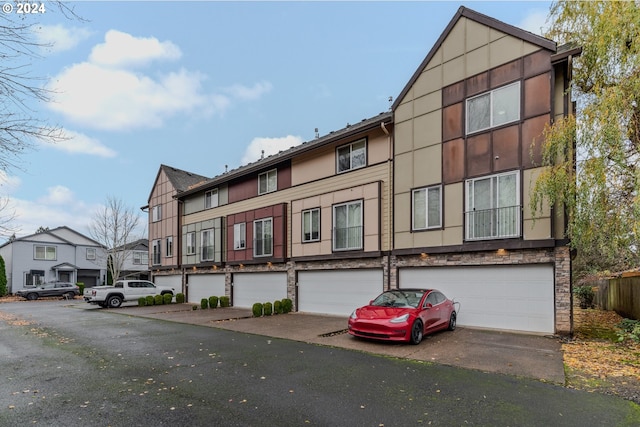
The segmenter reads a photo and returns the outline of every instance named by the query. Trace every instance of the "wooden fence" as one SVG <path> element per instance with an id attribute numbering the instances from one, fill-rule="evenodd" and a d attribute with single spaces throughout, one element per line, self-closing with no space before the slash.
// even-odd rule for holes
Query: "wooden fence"
<path id="1" fill-rule="evenodd" d="M 596 280 L 585 283 L 597 288 L 595 300 L 595 304 L 602 309 L 615 311 L 620 315 L 626 318 L 640 320 L 640 276 L 624 277 Z"/>

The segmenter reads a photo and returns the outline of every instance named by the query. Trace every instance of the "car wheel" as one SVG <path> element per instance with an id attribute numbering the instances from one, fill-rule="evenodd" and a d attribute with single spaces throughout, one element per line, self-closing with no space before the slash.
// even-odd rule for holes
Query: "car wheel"
<path id="1" fill-rule="evenodd" d="M 31 301 L 39 299 L 38 298 L 38 294 L 36 293 L 30 293 L 26 295 L 26 299 Z"/>
<path id="2" fill-rule="evenodd" d="M 66 299 L 74 299 L 75 295 L 73 292 L 68 292 L 64 294 L 63 293 L 63 298 Z"/>
<path id="3" fill-rule="evenodd" d="M 413 324 L 411 330 L 410 342 L 415 345 L 419 344 L 422 341 L 423 337 L 423 324 L 421 320 L 416 320 Z"/>
<path id="4" fill-rule="evenodd" d="M 454 331 L 456 328 L 456 319 L 457 317 L 455 312 L 452 312 L 450 318 L 448 328 L 449 331 Z"/>
<path id="5" fill-rule="evenodd" d="M 121 298 L 118 296 L 113 296 L 108 299 L 107 304 L 109 308 L 118 308 L 121 306 L 122 302 L 122 298 Z"/>

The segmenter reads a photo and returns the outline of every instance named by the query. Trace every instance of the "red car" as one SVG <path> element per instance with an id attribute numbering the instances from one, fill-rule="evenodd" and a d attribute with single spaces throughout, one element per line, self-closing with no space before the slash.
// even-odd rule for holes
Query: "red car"
<path id="1" fill-rule="evenodd" d="M 425 335 L 441 330 L 454 330 L 456 326 L 456 316 L 455 303 L 439 291 L 431 289 L 397 289 L 384 292 L 366 306 L 356 309 L 351 315 L 348 322 L 348 332 L 352 335 L 357 337 L 391 341 L 406 341 L 416 344 L 420 343 Z"/>

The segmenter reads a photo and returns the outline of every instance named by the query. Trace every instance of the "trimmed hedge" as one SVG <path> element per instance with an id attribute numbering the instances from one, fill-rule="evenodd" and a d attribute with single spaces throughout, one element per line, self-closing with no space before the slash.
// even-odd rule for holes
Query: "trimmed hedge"
<path id="1" fill-rule="evenodd" d="M 201 299 L 201 303 L 200 305 L 202 309 L 207 309 L 208 307 L 208 300 L 207 298 L 203 298 Z"/>
<path id="2" fill-rule="evenodd" d="M 153 306 L 155 302 L 155 300 L 153 296 L 149 295 L 145 297 L 146 301 L 146 305 L 149 306 Z"/>
<path id="3" fill-rule="evenodd" d="M 173 295 L 169 293 L 167 293 L 163 295 L 163 303 L 166 304 L 171 304 L 173 299 Z"/>
<path id="4" fill-rule="evenodd" d="M 227 296 L 221 296 L 219 299 L 220 303 L 220 307 L 229 307 L 230 305 L 230 298 Z"/>
<path id="5" fill-rule="evenodd" d="M 282 304 L 281 300 L 275 300 L 273 304 L 274 314 L 283 314 Z"/>
<path id="6" fill-rule="evenodd" d="M 219 298 L 216 296 L 212 296 L 210 297 L 209 298 L 209 308 L 215 309 L 218 305 Z"/>
<path id="7" fill-rule="evenodd" d="M 144 297 L 139 297 L 138 300 L 138 306 L 143 307 L 141 306 L 146 306 L 146 298 Z"/>
<path id="8" fill-rule="evenodd" d="M 263 304 L 261 303 L 254 303 L 252 307 L 252 312 L 254 317 L 261 317 L 263 314 Z"/>
<path id="9" fill-rule="evenodd" d="M 185 302 L 185 295 L 182 293 L 177 293 L 176 296 L 176 303 L 181 304 Z"/>
<path id="10" fill-rule="evenodd" d="M 164 297 L 161 295 L 155 295 L 154 297 L 154 301 L 155 305 L 163 305 L 164 303 Z"/>
<path id="11" fill-rule="evenodd" d="M 282 305 L 283 313 L 286 313 L 284 314 L 291 312 L 293 307 L 293 302 L 291 299 L 287 298 L 283 299 L 282 300 Z"/>
<path id="12" fill-rule="evenodd" d="M 264 315 L 267 316 L 271 316 L 273 312 L 273 305 L 271 302 L 267 302 L 263 304 L 264 310 Z"/>

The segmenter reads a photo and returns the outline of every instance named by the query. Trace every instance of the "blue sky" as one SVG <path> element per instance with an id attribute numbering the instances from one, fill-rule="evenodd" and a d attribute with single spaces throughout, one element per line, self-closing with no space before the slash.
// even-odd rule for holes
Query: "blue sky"
<path id="1" fill-rule="evenodd" d="M 94 213 L 109 195 L 119 198 L 148 219 L 138 208 L 145 205 L 161 163 L 210 177 L 258 159 L 263 149 L 267 155 L 314 138 L 316 127 L 321 135 L 388 110 L 390 97 L 397 96 L 461 5 L 540 35 L 551 2 L 366 2 L 345 2 L 79 1 L 70 4 L 85 21 L 69 19 L 52 7 L 44 14 L 28 17 L 40 41 L 49 45 L 32 64 L 30 74 L 46 78 L 46 87 L 55 91 L 53 102 L 35 106 L 38 116 L 63 128 L 70 139 L 57 144 L 42 145 L 24 154 L 20 166 L 1 175 L 0 196 L 10 199 L 17 236 L 32 234 L 39 227 L 67 226 L 86 234 Z"/>

